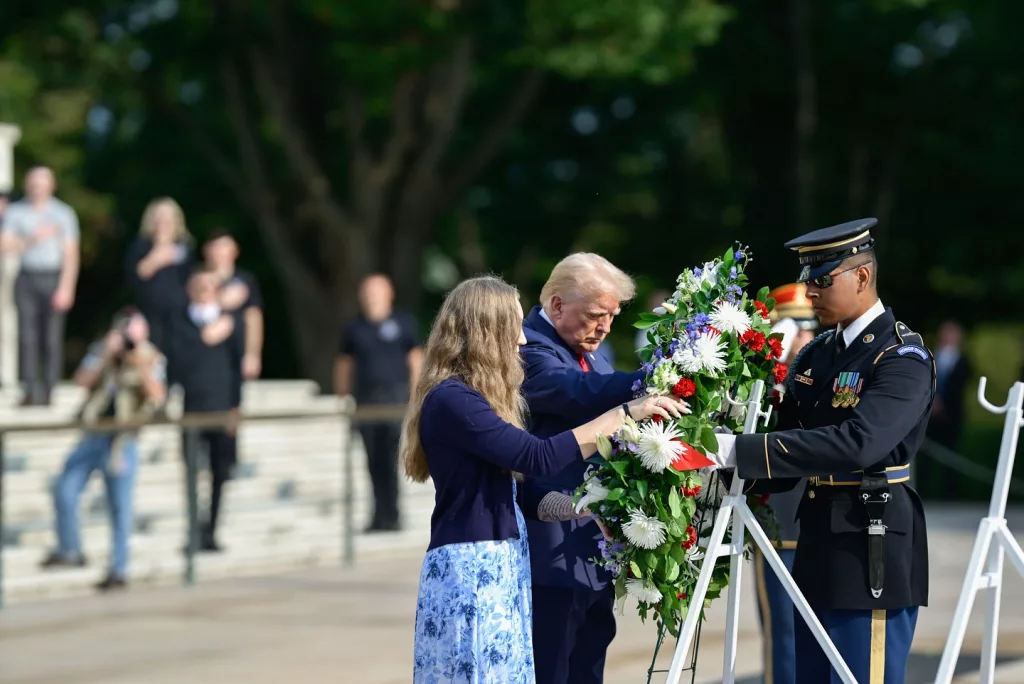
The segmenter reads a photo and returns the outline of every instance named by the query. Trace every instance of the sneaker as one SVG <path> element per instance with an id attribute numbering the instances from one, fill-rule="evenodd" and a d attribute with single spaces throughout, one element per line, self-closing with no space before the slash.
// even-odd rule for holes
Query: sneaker
<path id="1" fill-rule="evenodd" d="M 102 592 L 127 589 L 128 583 L 125 577 L 109 573 L 105 579 L 96 585 L 96 589 Z"/>
<path id="2" fill-rule="evenodd" d="M 41 562 L 40 566 L 44 569 L 71 568 L 81 568 L 87 566 L 86 558 L 80 554 L 71 557 L 63 555 L 58 552 L 53 552 Z"/>

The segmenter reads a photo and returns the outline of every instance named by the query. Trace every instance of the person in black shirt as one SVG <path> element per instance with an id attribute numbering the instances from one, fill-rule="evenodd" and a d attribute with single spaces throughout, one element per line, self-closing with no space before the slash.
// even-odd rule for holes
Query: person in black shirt
<path id="1" fill-rule="evenodd" d="M 345 328 L 335 367 L 335 392 L 340 396 L 353 395 L 358 404 L 387 405 L 402 404 L 408 402 L 410 386 L 418 376 L 422 355 L 414 318 L 393 310 L 394 290 L 387 276 L 376 274 L 363 279 L 359 293 L 361 314 L 349 322 Z M 362 424 L 360 428 L 374 495 L 374 513 L 367 532 L 399 530 L 397 457 L 401 426 L 399 421 Z"/>
<path id="2" fill-rule="evenodd" d="M 174 356 L 180 363 L 179 380 L 184 390 L 184 413 L 219 412 L 231 411 L 237 406 L 239 375 L 242 351 L 242 342 L 235 315 L 224 310 L 218 299 L 220 279 L 215 271 L 205 267 L 193 273 L 188 284 L 189 303 L 180 314 L 181 319 L 177 327 Z M 237 460 L 237 447 L 235 426 L 224 429 L 200 430 L 200 442 L 207 447 L 212 480 L 209 514 L 201 532 L 200 551 L 220 551 L 215 535 L 223 488 Z"/>
<path id="3" fill-rule="evenodd" d="M 264 333 L 263 302 L 259 283 L 253 274 L 235 266 L 239 256 L 239 246 L 233 236 L 225 229 L 218 229 L 211 234 L 202 249 L 206 265 L 215 271 L 221 280 L 220 302 L 224 309 L 237 314 L 240 318 L 243 353 L 240 371 L 243 380 L 254 380 L 260 376 Z"/>
<path id="4" fill-rule="evenodd" d="M 151 201 L 143 213 L 139 235 L 126 251 L 125 262 L 127 281 L 134 293 L 140 309 L 149 322 L 151 341 L 166 353 L 170 351 L 174 334 L 172 327 L 186 303 L 185 285 L 194 264 L 192 249 L 193 239 L 187 228 L 182 208 L 171 198 L 164 197 Z M 174 361 L 168 354 L 168 360 L 172 377 Z"/>

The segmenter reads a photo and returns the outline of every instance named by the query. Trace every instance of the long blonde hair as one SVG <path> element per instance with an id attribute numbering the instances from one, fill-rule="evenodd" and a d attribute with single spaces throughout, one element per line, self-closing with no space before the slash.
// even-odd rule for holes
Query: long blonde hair
<path id="1" fill-rule="evenodd" d="M 150 239 L 154 239 L 156 213 L 161 207 L 166 206 L 170 208 L 173 215 L 173 221 L 175 225 L 175 233 L 174 238 L 176 242 L 192 243 L 193 238 L 187 227 L 183 210 L 175 200 L 169 197 L 162 197 L 151 200 L 144 211 L 140 225 L 140 234 Z"/>
<path id="2" fill-rule="evenodd" d="M 448 294 L 434 321 L 426 346 L 421 373 L 413 392 L 403 425 L 400 452 L 406 475 L 415 482 L 423 482 L 431 475 L 420 439 L 420 420 L 424 399 L 431 389 L 447 378 L 457 378 L 473 389 L 481 393 L 500 418 L 520 428 L 525 426 L 526 406 L 520 391 L 525 375 L 517 350 L 517 342 L 522 329 L 518 290 L 497 277 L 483 276 L 463 281 Z"/>

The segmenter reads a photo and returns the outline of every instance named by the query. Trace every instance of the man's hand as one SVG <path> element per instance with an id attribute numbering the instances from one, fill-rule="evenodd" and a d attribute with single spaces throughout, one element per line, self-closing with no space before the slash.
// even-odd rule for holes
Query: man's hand
<path id="1" fill-rule="evenodd" d="M 59 236 L 59 230 L 57 226 L 51 223 L 43 223 L 38 225 L 32 234 L 32 241 L 36 243 L 40 242 L 44 242 Z"/>
<path id="2" fill-rule="evenodd" d="M 125 345 L 123 333 L 119 330 L 112 330 L 106 334 L 104 345 L 105 351 L 108 358 L 111 358 L 123 351 Z"/>
<path id="3" fill-rule="evenodd" d="M 58 287 L 51 299 L 52 308 L 59 313 L 67 312 L 74 305 L 74 289 L 65 287 Z"/>
<path id="4" fill-rule="evenodd" d="M 240 308 L 249 299 L 249 289 L 244 283 L 238 282 L 233 282 L 222 289 L 219 299 L 222 307 L 228 310 L 234 310 Z"/>
<path id="5" fill-rule="evenodd" d="M 259 377 L 261 372 L 261 360 L 258 354 L 245 354 L 242 359 L 242 375 L 245 380 L 253 380 Z"/>
<path id="6" fill-rule="evenodd" d="M 736 436 L 732 434 L 716 434 L 719 447 L 718 453 L 714 453 L 708 452 L 707 457 L 715 463 L 717 467 L 731 469 L 736 467 L 736 447 L 735 449 Z"/>

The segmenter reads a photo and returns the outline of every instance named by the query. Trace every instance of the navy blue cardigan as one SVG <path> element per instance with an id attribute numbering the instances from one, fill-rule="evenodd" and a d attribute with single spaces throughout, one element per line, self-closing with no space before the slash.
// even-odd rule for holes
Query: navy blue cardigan
<path id="1" fill-rule="evenodd" d="M 500 419 L 481 394 L 457 379 L 446 379 L 433 388 L 424 399 L 419 432 L 421 442 L 435 489 L 435 505 L 431 520 L 430 549 L 448 544 L 516 538 L 519 534 L 513 502 L 513 485 L 508 470 L 534 476 L 553 475 L 581 457 L 577 442 L 570 429 L 548 438 L 538 438 Z"/>

